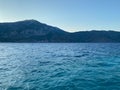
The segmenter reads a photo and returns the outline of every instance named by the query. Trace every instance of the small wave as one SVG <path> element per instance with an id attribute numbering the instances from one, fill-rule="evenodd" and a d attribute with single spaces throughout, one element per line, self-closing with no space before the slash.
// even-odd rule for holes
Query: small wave
<path id="1" fill-rule="evenodd" d="M 115 64 L 105 63 L 98 63 L 97 65 L 105 67 L 111 67 Z"/>
<path id="2" fill-rule="evenodd" d="M 39 61 L 39 65 L 42 66 L 47 65 L 52 62 L 49 61 Z"/>

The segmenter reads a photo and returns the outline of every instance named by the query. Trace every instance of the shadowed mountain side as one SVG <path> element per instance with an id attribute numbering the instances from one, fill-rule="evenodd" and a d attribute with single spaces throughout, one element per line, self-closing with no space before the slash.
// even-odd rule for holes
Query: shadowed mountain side
<path id="1" fill-rule="evenodd" d="M 74 34 L 72 35 L 74 38 L 74 40 L 73 38 L 74 42 L 120 42 L 120 32 L 112 31 L 98 31 L 92 30 L 94 31 L 84 31 L 72 33 Z"/>
<path id="2" fill-rule="evenodd" d="M 0 23 L 0 41 L 3 42 L 59 42 L 63 41 L 61 42 L 66 42 L 66 38 L 68 41 L 67 37 L 70 36 L 67 34 L 70 34 L 56 27 L 53 27 L 39 22 L 35 20 L 24 20 L 26 21 L 22 21 L 11 23 Z"/>
<path id="3" fill-rule="evenodd" d="M 39 22 L 35 20 L 26 20 L 24 21 L 15 22 L 7 23 L 0 23 L 0 42 L 120 42 L 120 32 L 110 31 L 84 31 L 72 33 L 66 32 L 65 31 L 60 29 L 56 27 L 50 26 Z"/>

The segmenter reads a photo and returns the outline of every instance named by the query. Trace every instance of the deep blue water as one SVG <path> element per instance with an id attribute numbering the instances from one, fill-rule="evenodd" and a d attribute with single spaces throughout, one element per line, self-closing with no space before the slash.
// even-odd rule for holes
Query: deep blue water
<path id="1" fill-rule="evenodd" d="M 90 43 L 92 44 L 84 43 L 1 43 L 0 46 L 0 90 L 120 90 L 120 44 L 110 43 Z"/>

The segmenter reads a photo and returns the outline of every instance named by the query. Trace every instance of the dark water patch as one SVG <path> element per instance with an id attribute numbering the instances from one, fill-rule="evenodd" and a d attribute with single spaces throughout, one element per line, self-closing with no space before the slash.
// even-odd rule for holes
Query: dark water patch
<path id="1" fill-rule="evenodd" d="M 23 87 L 19 87 L 11 86 L 6 89 L 8 90 L 24 90 L 24 88 Z"/>
<path id="2" fill-rule="evenodd" d="M 77 58 L 84 57 L 85 57 L 89 55 L 90 54 L 84 54 L 80 55 L 73 56 L 75 57 L 79 57 Z"/>

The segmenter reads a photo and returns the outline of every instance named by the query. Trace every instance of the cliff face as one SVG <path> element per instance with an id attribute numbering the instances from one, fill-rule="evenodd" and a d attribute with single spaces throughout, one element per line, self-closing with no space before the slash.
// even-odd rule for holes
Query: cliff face
<path id="1" fill-rule="evenodd" d="M 39 22 L 35 20 L 24 20 L 26 21 L 22 21 L 10 23 L 0 23 L 0 42 L 120 42 L 120 32 L 110 31 L 85 31 L 72 33 L 66 32 L 56 27 L 50 26 Z"/>

